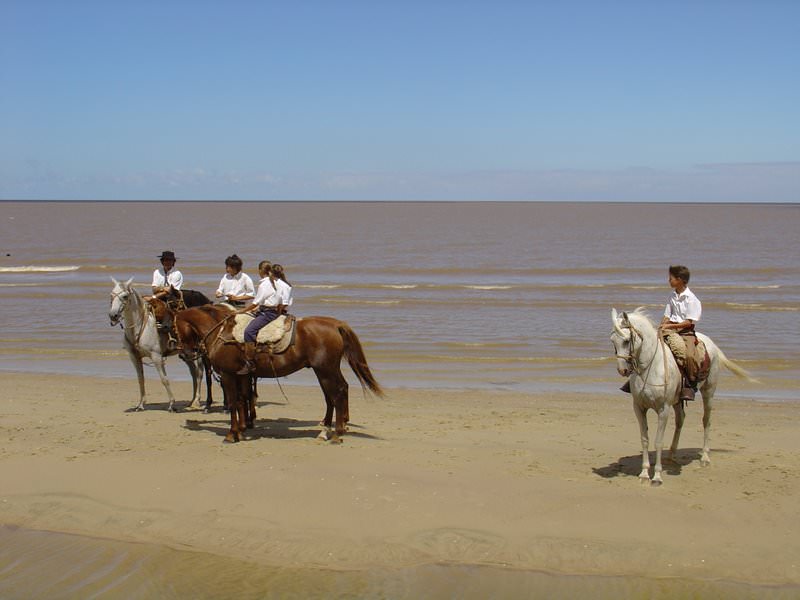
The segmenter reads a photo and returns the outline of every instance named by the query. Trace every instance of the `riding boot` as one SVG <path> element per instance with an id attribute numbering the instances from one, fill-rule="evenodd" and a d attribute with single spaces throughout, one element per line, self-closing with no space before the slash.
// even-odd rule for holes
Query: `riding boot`
<path id="1" fill-rule="evenodd" d="M 696 389 L 696 385 L 692 385 L 686 377 L 684 377 L 682 382 L 683 384 L 679 398 L 682 402 L 694 401 L 695 397 Z"/>
<path id="2" fill-rule="evenodd" d="M 630 384 L 630 380 L 626 380 L 626 381 L 624 385 L 620 387 L 621 388 L 619 389 L 625 393 L 631 393 Z"/>
<path id="3" fill-rule="evenodd" d="M 244 375 L 255 373 L 256 367 L 255 363 L 256 347 L 255 342 L 246 342 L 244 345 L 244 364 L 237 374 Z"/>

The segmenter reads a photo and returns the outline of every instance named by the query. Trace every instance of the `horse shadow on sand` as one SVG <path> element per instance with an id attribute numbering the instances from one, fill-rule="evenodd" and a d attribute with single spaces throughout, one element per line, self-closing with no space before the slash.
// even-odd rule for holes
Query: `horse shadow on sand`
<path id="1" fill-rule="evenodd" d="M 279 439 L 315 439 L 323 428 L 319 421 L 294 419 L 285 417 L 271 418 L 264 416 L 265 410 L 264 403 L 261 404 L 261 413 L 256 420 L 255 427 L 244 432 L 244 440 L 247 441 L 264 438 Z M 186 419 L 183 427 L 190 431 L 203 431 L 215 434 L 223 438 L 227 435 L 230 429 L 230 418 L 213 418 L 218 415 L 207 415 L 211 418 L 203 419 Z M 344 438 L 359 438 L 377 440 L 382 438 L 362 431 L 363 427 L 357 424 L 349 423 Z M 274 404 L 283 405 L 278 403 L 265 403 Z"/>
<path id="2" fill-rule="evenodd" d="M 638 477 L 642 469 L 642 454 L 638 453 L 634 455 L 622 457 L 616 461 L 605 466 L 592 468 L 593 473 L 606 479 L 622 476 Z M 702 448 L 682 448 L 677 451 L 674 461 L 668 459 L 668 450 L 664 450 L 662 454 L 662 462 L 663 472 L 673 476 L 680 475 L 684 467 L 700 461 Z M 649 451 L 649 459 L 652 468 L 655 463 L 655 451 Z M 714 455 L 730 451 L 714 449 Z"/>

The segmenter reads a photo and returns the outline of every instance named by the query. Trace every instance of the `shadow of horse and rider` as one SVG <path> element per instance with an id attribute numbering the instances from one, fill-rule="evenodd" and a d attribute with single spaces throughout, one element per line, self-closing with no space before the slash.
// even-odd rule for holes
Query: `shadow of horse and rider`
<path id="1" fill-rule="evenodd" d="M 592 468 L 592 473 L 605 479 L 612 479 L 618 477 L 624 477 L 639 478 L 642 461 L 642 454 L 637 454 L 621 457 L 605 466 Z M 678 454 L 671 459 L 663 462 L 664 472 L 671 476 L 681 475 L 683 469 L 697 463 L 695 466 L 702 466 L 702 448 L 695 447 L 693 448 L 682 448 Z M 649 451 L 649 458 L 651 462 L 655 463 L 656 451 Z M 733 452 L 729 450 L 718 449 L 714 452 L 723 454 Z"/>

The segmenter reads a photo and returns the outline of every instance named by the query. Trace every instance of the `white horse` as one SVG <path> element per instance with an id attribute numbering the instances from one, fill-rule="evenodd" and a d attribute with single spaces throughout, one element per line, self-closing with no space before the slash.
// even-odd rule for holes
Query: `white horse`
<path id="1" fill-rule="evenodd" d="M 654 485 L 662 485 L 662 447 L 670 406 L 674 407 L 675 417 L 675 430 L 668 459 L 674 460 L 684 420 L 683 403 L 679 401 L 682 377 L 672 353 L 661 338 L 654 324 L 639 307 L 635 312 L 618 314 L 616 309 L 612 309 L 613 330 L 611 340 L 615 350 L 618 374 L 629 378 L 634 410 L 640 427 L 642 450 L 642 469 L 639 477 L 642 482 L 650 482 Z M 701 459 L 702 466 L 710 465 L 709 444 L 712 404 L 720 372 L 720 366 L 724 366 L 736 375 L 755 382 L 746 371 L 728 359 L 722 351 L 708 336 L 698 333 L 697 337 L 704 343 L 711 362 L 709 371 L 705 380 L 698 383 L 703 400 L 703 416 L 704 438 Z M 649 475 L 649 443 L 646 411 L 653 408 L 659 418 L 655 442 L 656 462 L 652 482 Z"/>
<path id="2" fill-rule="evenodd" d="M 146 401 L 143 359 L 148 357 L 156 369 L 169 398 L 168 411 L 174 412 L 175 399 L 166 374 L 165 365 L 167 356 L 178 354 L 177 350 L 164 349 L 156 324 L 156 319 L 149 305 L 132 286 L 133 278 L 121 283 L 112 277 L 114 287 L 111 292 L 111 303 L 109 311 L 109 318 L 112 326 L 123 320 L 124 339 L 123 343 L 136 370 L 140 392 L 140 400 L 135 410 L 139 411 L 144 410 Z M 190 407 L 199 405 L 201 384 L 204 372 L 202 358 L 198 356 L 191 359 L 182 357 L 189 367 L 193 383 L 193 396 Z"/>

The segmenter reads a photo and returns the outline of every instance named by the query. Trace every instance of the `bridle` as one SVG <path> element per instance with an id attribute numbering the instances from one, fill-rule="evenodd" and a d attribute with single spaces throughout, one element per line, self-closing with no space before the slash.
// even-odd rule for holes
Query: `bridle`
<path id="1" fill-rule="evenodd" d="M 617 359 L 624 360 L 631 370 L 642 376 L 639 370 L 639 365 L 638 356 L 633 354 L 634 342 L 634 335 L 638 335 L 641 339 L 641 334 L 635 329 L 633 325 L 629 323 L 628 327 L 630 334 L 627 340 L 630 349 L 628 354 L 620 354 L 615 345 L 615 356 Z"/>
<path id="2" fill-rule="evenodd" d="M 119 312 L 115 315 L 115 319 L 110 319 L 112 327 L 118 323 L 125 333 L 128 338 L 128 332 L 134 332 L 134 324 L 127 321 L 122 315 L 128 305 L 131 294 L 135 292 L 124 289 L 119 292 L 112 291 L 110 303 L 113 304 L 114 300 L 120 298 L 120 307 Z M 148 313 L 152 314 L 152 308 L 145 301 L 141 325 L 138 333 L 132 341 L 137 347 L 147 323 L 149 314 Z M 125 321 L 125 325 L 120 321 Z"/>
<path id="3" fill-rule="evenodd" d="M 636 329 L 632 323 L 628 322 L 627 327 L 631 333 L 628 338 L 629 348 L 629 354 L 620 354 L 615 347 L 615 355 L 617 359 L 624 360 L 629 367 L 634 372 L 643 380 L 643 384 L 647 384 L 647 380 L 651 369 L 655 361 L 655 355 L 648 365 L 646 371 L 642 373 L 638 355 L 633 355 L 634 345 L 634 337 L 637 336 L 642 341 L 644 338 L 641 333 Z M 650 384 L 667 387 L 667 362 L 666 345 L 659 334 L 657 337 L 657 342 L 661 349 L 664 363 L 664 384 Z"/>

